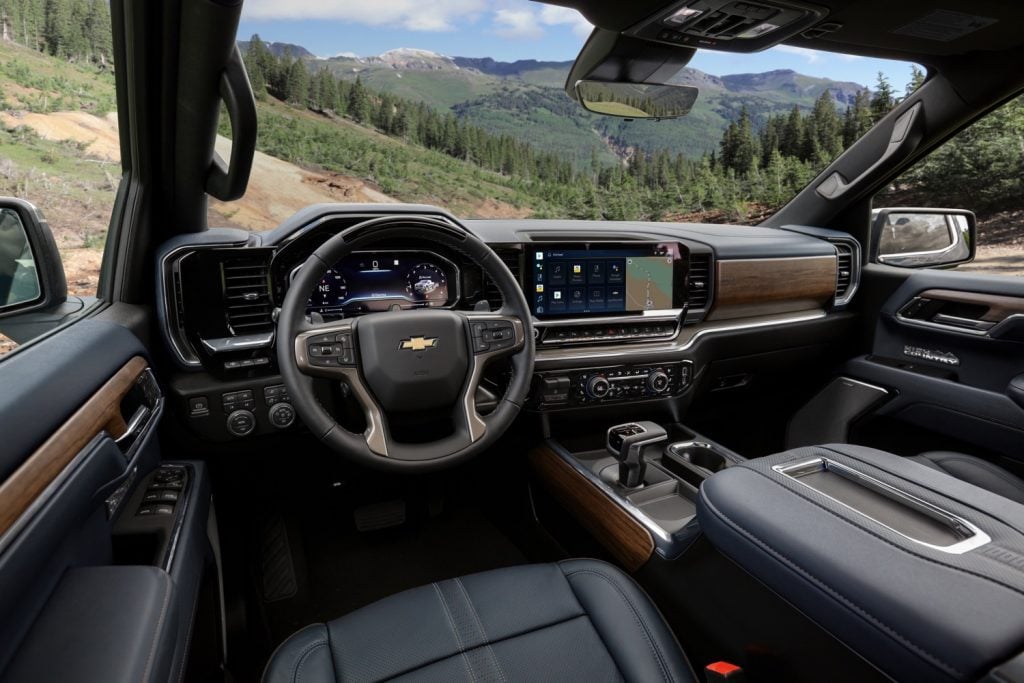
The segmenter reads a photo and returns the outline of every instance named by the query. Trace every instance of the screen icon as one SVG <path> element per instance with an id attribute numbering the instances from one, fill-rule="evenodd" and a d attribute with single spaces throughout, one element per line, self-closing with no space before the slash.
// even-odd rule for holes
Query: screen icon
<path id="1" fill-rule="evenodd" d="M 542 261 L 544 258 L 544 253 L 543 251 L 539 251 L 535 253 L 535 259 L 538 261 Z"/>

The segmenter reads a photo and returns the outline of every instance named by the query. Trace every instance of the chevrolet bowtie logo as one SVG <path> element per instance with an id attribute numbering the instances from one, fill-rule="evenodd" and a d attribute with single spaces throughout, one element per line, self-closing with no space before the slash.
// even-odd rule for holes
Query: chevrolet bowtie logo
<path id="1" fill-rule="evenodd" d="M 418 352 L 423 351 L 429 348 L 434 348 L 437 346 L 438 338 L 427 338 L 420 336 L 402 340 L 400 343 L 400 350 L 410 350 Z"/>

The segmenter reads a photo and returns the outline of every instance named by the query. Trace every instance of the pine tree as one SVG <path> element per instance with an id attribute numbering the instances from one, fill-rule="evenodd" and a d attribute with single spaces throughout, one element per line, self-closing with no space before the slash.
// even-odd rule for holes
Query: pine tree
<path id="1" fill-rule="evenodd" d="M 347 108 L 348 114 L 354 121 L 360 123 L 368 120 L 370 116 L 370 104 L 368 95 L 360 77 L 358 75 L 349 93 Z"/>
<path id="2" fill-rule="evenodd" d="M 878 72 L 878 77 L 875 91 L 870 103 L 870 109 L 873 121 L 876 122 L 882 119 L 894 108 L 896 101 L 893 89 L 887 77 L 882 72 Z"/>

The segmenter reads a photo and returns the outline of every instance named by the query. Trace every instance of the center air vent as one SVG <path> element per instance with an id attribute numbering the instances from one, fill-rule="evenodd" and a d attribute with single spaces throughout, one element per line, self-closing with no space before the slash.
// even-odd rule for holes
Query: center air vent
<path id="1" fill-rule="evenodd" d="M 522 283 L 520 257 L 522 252 L 518 249 L 506 247 L 495 247 L 494 251 L 510 270 L 517 282 Z M 503 299 L 496 285 L 488 273 L 484 273 L 484 295 L 488 302 L 492 311 L 495 311 L 501 308 L 503 304 Z"/>
<path id="2" fill-rule="evenodd" d="M 710 295 L 711 265 L 711 253 L 695 253 L 691 252 L 689 260 L 688 287 L 688 296 L 689 310 L 692 311 L 704 309 L 708 306 Z"/>
<path id="3" fill-rule="evenodd" d="M 837 274 L 835 298 L 836 305 L 844 305 L 850 301 L 855 293 L 859 280 L 860 263 L 859 258 L 859 244 L 852 240 L 840 239 L 831 240 L 836 249 L 837 261 Z"/>
<path id="4" fill-rule="evenodd" d="M 224 289 L 224 297 L 227 320 L 231 333 L 236 336 L 268 331 L 273 328 L 269 275 L 269 262 L 262 257 L 228 259 L 222 263 L 222 278 Z"/>

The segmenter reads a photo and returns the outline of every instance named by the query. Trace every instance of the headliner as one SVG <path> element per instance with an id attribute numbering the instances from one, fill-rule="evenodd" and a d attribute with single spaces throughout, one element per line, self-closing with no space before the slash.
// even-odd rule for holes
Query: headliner
<path id="1" fill-rule="evenodd" d="M 946 0 L 939 6 L 932 0 L 809 0 L 815 4 L 829 10 L 824 22 L 839 22 L 844 26 L 838 31 L 821 38 L 809 40 L 798 35 L 788 40 L 784 44 L 819 50 L 882 58 L 896 59 L 930 65 L 948 58 L 976 52 L 1009 50 L 1024 44 L 1024 3 L 1013 0 Z M 631 0 L 627 3 L 620 0 L 544 0 L 547 2 L 577 9 L 595 26 L 611 30 L 622 31 L 669 6 L 678 4 L 678 0 Z M 927 15 L 937 9 L 951 10 L 996 20 L 990 25 L 953 40 L 945 41 L 914 37 L 893 32 L 903 26 Z"/>

